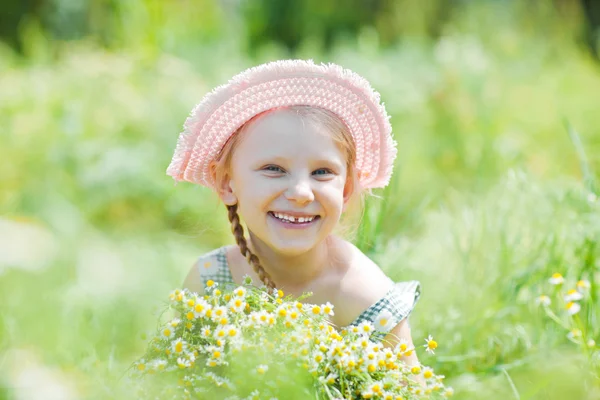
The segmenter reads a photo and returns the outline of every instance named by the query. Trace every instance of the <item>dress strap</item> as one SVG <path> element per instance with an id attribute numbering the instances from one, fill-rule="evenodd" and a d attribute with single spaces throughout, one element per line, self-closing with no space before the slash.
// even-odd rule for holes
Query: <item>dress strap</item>
<path id="1" fill-rule="evenodd" d="M 196 263 L 199 273 L 205 287 L 208 280 L 212 280 L 220 285 L 233 284 L 234 282 L 227 262 L 226 253 L 226 246 L 214 250 L 199 257 Z"/>
<path id="2" fill-rule="evenodd" d="M 358 316 L 350 325 L 358 325 L 364 322 L 370 322 L 375 325 L 376 333 L 373 338 L 380 340 L 400 322 L 410 315 L 420 297 L 421 291 L 421 286 L 419 281 L 408 281 L 395 283 L 393 287 L 379 300 Z"/>

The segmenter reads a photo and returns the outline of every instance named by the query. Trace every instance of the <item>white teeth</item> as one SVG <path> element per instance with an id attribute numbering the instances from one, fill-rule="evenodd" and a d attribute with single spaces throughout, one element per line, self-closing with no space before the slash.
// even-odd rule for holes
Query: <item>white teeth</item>
<path id="1" fill-rule="evenodd" d="M 298 223 L 310 222 L 315 218 L 314 216 L 308 217 L 295 217 L 280 213 L 273 213 L 273 215 L 279 219 L 285 220 Z"/>

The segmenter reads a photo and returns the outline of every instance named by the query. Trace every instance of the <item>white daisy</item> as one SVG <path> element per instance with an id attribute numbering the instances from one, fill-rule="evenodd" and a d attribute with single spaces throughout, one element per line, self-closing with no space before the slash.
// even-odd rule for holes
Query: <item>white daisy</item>
<path id="1" fill-rule="evenodd" d="M 585 290 L 590 288 L 591 286 L 589 281 L 584 279 L 580 280 L 579 280 L 576 285 L 578 290 Z"/>
<path id="2" fill-rule="evenodd" d="M 392 322 L 392 317 L 393 317 L 392 313 L 387 310 L 383 310 L 376 318 L 375 323 L 375 329 L 379 331 L 384 331 L 384 332 L 388 331 L 391 326 Z"/>
<path id="3" fill-rule="evenodd" d="M 334 314 L 334 310 L 333 312 L 334 306 L 329 302 L 327 302 L 323 307 L 323 314 L 333 316 Z"/>
<path id="4" fill-rule="evenodd" d="M 568 303 L 567 302 L 566 308 L 569 314 L 572 315 L 576 314 L 580 311 L 581 307 L 578 303 L 572 301 Z"/>
<path id="5" fill-rule="evenodd" d="M 565 301 L 569 302 L 574 301 L 580 300 L 584 297 L 583 296 L 580 292 L 575 289 L 570 289 L 564 297 Z"/>
<path id="6" fill-rule="evenodd" d="M 551 304 L 551 299 L 546 295 L 541 295 L 537 297 L 535 301 L 537 305 L 548 306 Z"/>
<path id="7" fill-rule="evenodd" d="M 559 285 L 563 283 L 564 281 L 564 280 L 563 276 L 559 273 L 554 273 L 550 279 L 549 277 L 549 282 L 554 285 Z"/>
<path id="8" fill-rule="evenodd" d="M 359 326 L 359 331 L 362 333 L 370 334 L 371 333 L 374 331 L 374 326 L 371 322 L 367 321 L 363 321 Z"/>

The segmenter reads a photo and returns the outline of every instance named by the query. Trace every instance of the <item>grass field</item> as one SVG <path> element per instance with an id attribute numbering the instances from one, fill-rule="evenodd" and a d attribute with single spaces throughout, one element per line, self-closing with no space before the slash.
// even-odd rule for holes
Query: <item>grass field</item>
<path id="1" fill-rule="evenodd" d="M 460 399 L 600 399 L 600 185 L 600 65 L 572 43 L 501 25 L 493 33 L 472 32 L 458 22 L 456 31 L 436 43 L 406 39 L 393 48 L 376 50 L 373 35 L 367 32 L 357 41 L 340 42 L 330 54 L 314 53 L 309 44 L 294 56 L 337 62 L 365 76 L 381 94 L 391 116 L 400 151 L 392 184 L 367 201 L 361 225 L 354 226 L 356 243 L 395 280 L 419 279 L 424 291 L 411 320 L 415 341 L 432 334 L 440 344 L 435 356 L 420 355 L 422 361 L 444 374 Z M 175 185 L 164 173 L 180 128 L 190 109 L 207 91 L 249 65 L 290 55 L 275 46 L 250 59 L 228 45 L 206 46 L 192 57 L 131 49 L 106 50 L 84 41 L 60 45 L 49 52 L 50 45 L 32 33 L 27 57 L 17 56 L 12 50 L 0 47 L 0 161 L 0 399 L 130 398 L 126 388 L 118 386 L 118 378 L 146 346 L 140 335 L 154 328 L 157 311 L 170 290 L 178 286 L 197 255 L 231 241 L 225 209 L 209 191 L 186 184 Z M 589 282 L 579 312 L 569 316 L 563 295 L 581 280 Z M 555 272 L 565 277 L 562 286 L 548 282 Z M 536 303 L 542 293 L 553 301 L 547 308 Z"/>

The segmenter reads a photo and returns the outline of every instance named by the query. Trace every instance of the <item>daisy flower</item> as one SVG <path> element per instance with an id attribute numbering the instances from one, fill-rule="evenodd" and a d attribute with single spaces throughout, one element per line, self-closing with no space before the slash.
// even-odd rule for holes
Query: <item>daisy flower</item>
<path id="1" fill-rule="evenodd" d="M 383 310 L 377 317 L 375 321 L 375 329 L 379 331 L 388 331 L 392 323 L 392 319 L 393 315 L 387 310 Z"/>
<path id="2" fill-rule="evenodd" d="M 554 273 L 550 279 L 549 277 L 549 282 L 554 285 L 559 285 L 563 283 L 564 281 L 564 280 L 563 276 L 559 273 Z"/>
<path id="3" fill-rule="evenodd" d="M 187 348 L 187 344 L 183 339 L 179 338 L 172 342 L 172 351 L 177 354 L 182 354 Z"/>
<path id="4" fill-rule="evenodd" d="M 551 304 L 551 299 L 546 295 L 541 295 L 537 297 L 535 301 L 537 305 L 548 306 Z"/>
<path id="5" fill-rule="evenodd" d="M 267 365 L 262 364 L 257 366 L 256 371 L 257 373 L 262 375 L 266 373 L 267 372 L 269 368 L 268 365 Z"/>
<path id="6" fill-rule="evenodd" d="M 580 280 L 576 283 L 577 289 L 584 290 L 589 289 L 591 286 L 589 281 L 584 279 Z"/>
<path id="7" fill-rule="evenodd" d="M 364 321 L 359 325 L 359 329 L 361 333 L 371 334 L 374 330 L 374 326 L 371 322 L 367 321 Z"/>
<path id="8" fill-rule="evenodd" d="M 429 335 L 428 338 L 425 339 L 426 343 L 427 344 L 423 345 L 426 349 L 426 352 L 433 354 L 435 354 L 434 351 L 438 346 L 438 343 L 434 340 L 433 339 L 431 335 Z"/>
<path id="9" fill-rule="evenodd" d="M 334 314 L 333 310 L 334 306 L 329 302 L 327 302 L 323 307 L 323 314 L 333 316 Z"/>
<path id="10" fill-rule="evenodd" d="M 568 338 L 572 340 L 574 340 L 574 339 L 582 336 L 582 334 L 581 330 L 575 328 L 570 331 L 569 332 L 567 335 Z"/>
<path id="11" fill-rule="evenodd" d="M 239 313 L 243 312 L 245 308 L 247 303 L 243 300 L 243 297 L 238 297 L 236 296 L 228 303 L 229 309 L 234 312 Z"/>
<path id="12" fill-rule="evenodd" d="M 247 293 L 247 292 L 246 288 L 240 286 L 233 291 L 233 292 L 235 296 L 240 298 L 244 299 Z"/>
<path id="13" fill-rule="evenodd" d="M 566 308 L 569 314 L 572 315 L 576 314 L 580 311 L 581 307 L 578 303 L 572 301 L 568 303 L 567 302 Z"/>
<path id="14" fill-rule="evenodd" d="M 564 297 L 565 301 L 569 302 L 574 301 L 580 300 L 584 297 L 583 296 L 580 292 L 575 289 L 570 289 Z"/>

